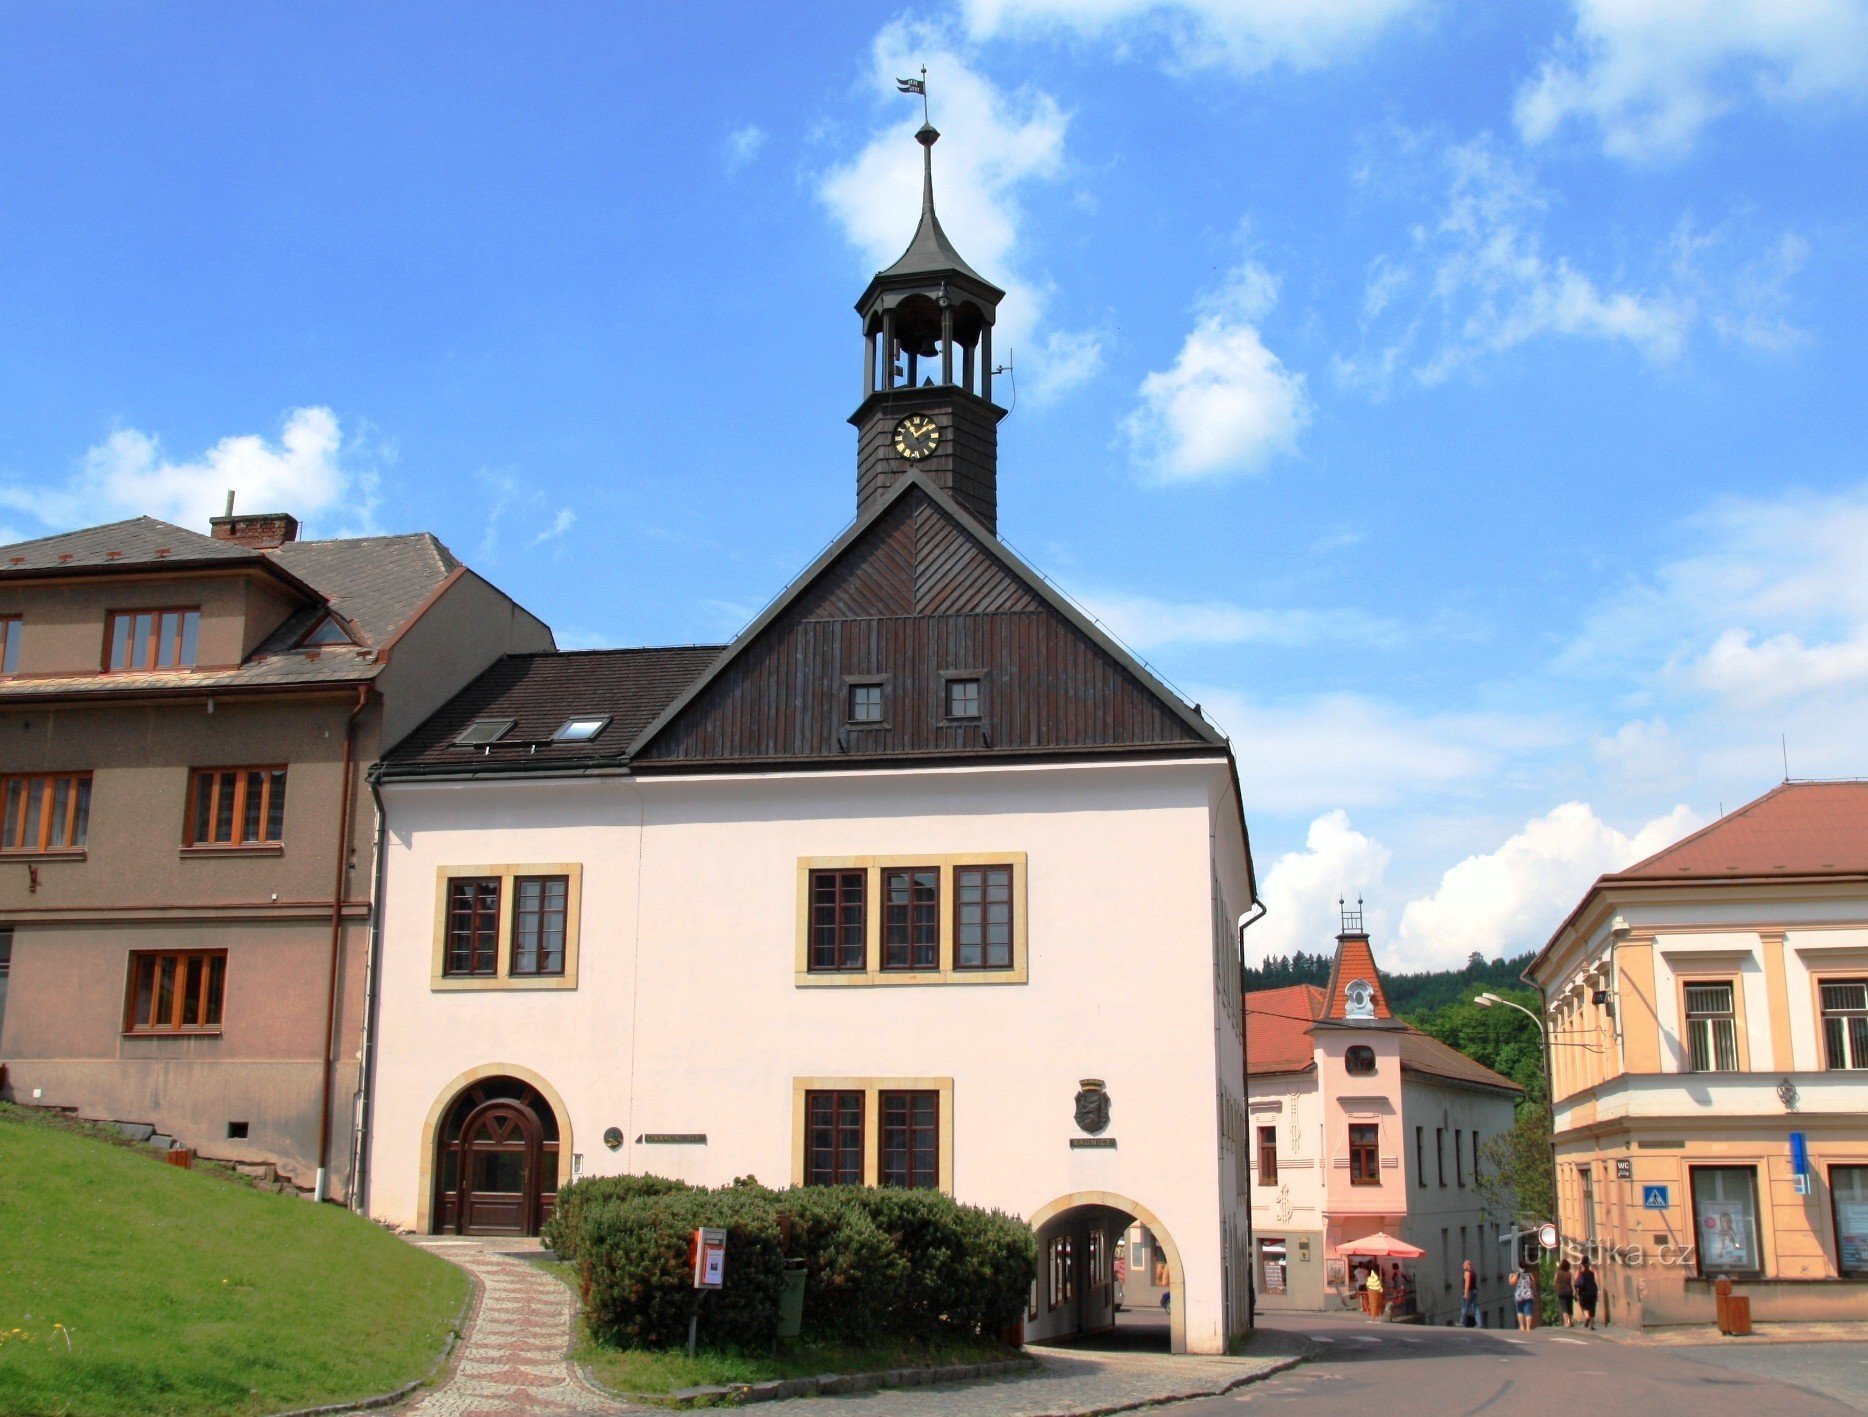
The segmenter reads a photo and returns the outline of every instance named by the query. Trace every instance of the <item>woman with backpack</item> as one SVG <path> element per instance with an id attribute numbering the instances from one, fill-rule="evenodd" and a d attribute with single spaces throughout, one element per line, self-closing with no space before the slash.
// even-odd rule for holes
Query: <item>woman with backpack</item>
<path id="1" fill-rule="evenodd" d="M 1520 1331 L 1528 1333 L 1533 1329 L 1537 1296 L 1537 1283 L 1535 1271 L 1530 1263 L 1520 1265 L 1514 1289 L 1515 1310 Z"/>

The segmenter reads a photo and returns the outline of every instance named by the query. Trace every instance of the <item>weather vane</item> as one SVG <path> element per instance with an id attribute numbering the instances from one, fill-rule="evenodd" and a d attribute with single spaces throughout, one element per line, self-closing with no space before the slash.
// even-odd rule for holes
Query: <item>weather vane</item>
<path id="1" fill-rule="evenodd" d="M 900 78 L 896 80 L 899 93 L 922 96 L 924 109 L 924 124 L 932 124 L 929 115 L 926 82 L 927 69 L 924 64 L 920 69 L 920 78 Z"/>

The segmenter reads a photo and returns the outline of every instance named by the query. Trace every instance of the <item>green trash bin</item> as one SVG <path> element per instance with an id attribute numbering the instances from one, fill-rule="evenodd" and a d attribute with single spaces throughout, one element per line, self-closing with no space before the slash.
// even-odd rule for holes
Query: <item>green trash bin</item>
<path id="1" fill-rule="evenodd" d="M 781 1339 L 795 1339 L 801 1335 L 806 1285 L 806 1266 L 803 1260 L 787 1260 L 783 1278 L 784 1282 L 780 1297 L 777 1337 Z"/>

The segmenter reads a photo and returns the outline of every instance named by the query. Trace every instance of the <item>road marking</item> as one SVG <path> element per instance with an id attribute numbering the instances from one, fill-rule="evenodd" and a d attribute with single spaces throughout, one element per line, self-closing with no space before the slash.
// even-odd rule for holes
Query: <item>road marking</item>
<path id="1" fill-rule="evenodd" d="M 1552 1336 L 1550 1341 L 1577 1345 L 1582 1346 L 1587 1346 L 1585 1340 L 1559 1336 Z"/>
<path id="2" fill-rule="evenodd" d="M 1319 1335 L 1311 1335 L 1311 1340 L 1318 1343 L 1327 1344 L 1334 1344 L 1336 1339 Z"/>
<path id="3" fill-rule="evenodd" d="M 1358 1335 L 1356 1341 L 1369 1344 L 1380 1344 L 1383 1340 L 1376 1336 Z"/>
<path id="4" fill-rule="evenodd" d="M 1527 1340 L 1511 1338 L 1507 1338 L 1502 1341 L 1517 1346 L 1530 1346 Z"/>

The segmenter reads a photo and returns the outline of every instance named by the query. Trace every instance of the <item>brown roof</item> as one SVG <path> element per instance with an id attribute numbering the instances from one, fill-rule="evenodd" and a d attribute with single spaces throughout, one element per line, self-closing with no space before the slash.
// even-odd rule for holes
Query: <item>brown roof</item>
<path id="1" fill-rule="evenodd" d="M 1245 993 L 1248 1074 L 1304 1071 L 1314 1065 L 1314 1043 L 1310 1026 L 1320 1016 L 1326 995 L 1316 985 L 1304 984 Z"/>
<path id="2" fill-rule="evenodd" d="M 141 566 L 259 563 L 262 554 L 236 542 L 218 540 L 151 517 L 144 516 L 0 547 L 0 578 Z"/>
<path id="3" fill-rule="evenodd" d="M 1372 985 L 1373 1016 L 1380 1021 L 1393 1018 L 1367 934 L 1345 934 L 1338 937 L 1337 950 L 1326 990 L 1327 1006 L 1323 1016 L 1338 1020 L 1346 1018 L 1347 1002 L 1347 986 L 1358 979 Z"/>
<path id="4" fill-rule="evenodd" d="M 489 767 L 503 771 L 544 770 L 590 761 L 622 762 L 633 739 L 722 653 L 722 645 L 683 646 L 506 655 L 499 659 L 387 754 L 387 775 L 412 775 L 439 770 L 469 771 Z M 514 719 L 514 727 L 491 746 L 458 746 L 455 740 L 468 725 L 479 719 Z M 570 717 L 609 717 L 611 721 L 594 740 L 580 743 L 553 743 L 550 736 Z"/>
<path id="5" fill-rule="evenodd" d="M 1247 1025 L 1246 1071 L 1249 1076 L 1307 1071 L 1314 1066 L 1314 1025 L 1324 1020 L 1329 993 L 1313 984 L 1247 992 L 1244 996 Z M 1519 1084 L 1402 1021 L 1394 1021 L 1387 1028 L 1399 1033 L 1399 1053 L 1404 1073 L 1421 1074 L 1455 1082 L 1521 1092 Z"/>
<path id="6" fill-rule="evenodd" d="M 1848 875 L 1868 874 L 1868 781 L 1785 782 L 1761 797 L 1626 870 L 1604 876 L 1599 885 L 1628 881 L 1697 880 L 1745 877 Z"/>

